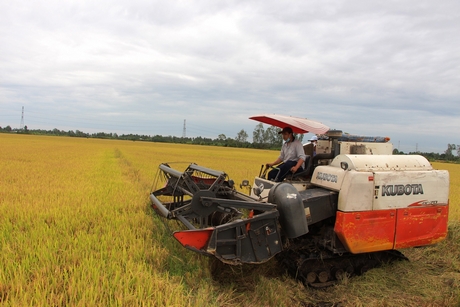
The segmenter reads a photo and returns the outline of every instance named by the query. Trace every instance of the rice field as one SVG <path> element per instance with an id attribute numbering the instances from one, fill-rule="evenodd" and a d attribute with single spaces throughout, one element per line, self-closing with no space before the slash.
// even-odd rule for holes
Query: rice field
<path id="1" fill-rule="evenodd" d="M 302 285 L 278 272 L 274 261 L 256 268 L 236 269 L 235 282 L 220 283 L 211 277 L 209 259 L 185 250 L 173 239 L 162 221 L 150 211 L 148 199 L 159 163 L 165 162 L 193 162 L 211 168 L 225 171 L 237 184 L 244 179 L 251 180 L 259 171 L 262 164 L 274 160 L 278 153 L 273 151 L 126 141 L 24 135 L 0 134 L 0 301 L 1 306 L 310 306 L 344 287 L 349 296 L 337 296 L 327 301 L 340 300 L 344 306 L 363 305 L 366 301 L 377 306 L 380 301 L 371 300 L 364 290 L 367 281 L 360 279 L 345 281 L 334 290 L 320 297 L 318 291 L 306 290 Z M 457 223 L 460 217 L 460 165 L 433 163 L 434 168 L 449 170 L 451 179 L 450 200 L 450 221 L 452 229 L 458 230 Z M 440 299 L 429 295 L 425 300 L 419 299 L 416 292 L 417 300 L 407 298 L 404 302 L 408 307 L 432 302 L 431 306 L 460 301 Z M 452 270 L 452 283 L 457 287 L 460 279 Z M 450 265 L 460 270 L 459 262 L 452 261 Z M 460 294 L 443 289 L 438 293 Z M 386 306 L 398 306 L 389 300 Z M 389 272 L 379 272 L 387 277 Z"/>
<path id="2" fill-rule="evenodd" d="M 433 168 L 437 169 L 448 170 L 450 177 L 450 188 L 449 199 L 450 203 L 449 210 L 449 220 L 459 222 L 460 220 L 460 164 L 455 164 L 434 162 L 432 164 Z"/>

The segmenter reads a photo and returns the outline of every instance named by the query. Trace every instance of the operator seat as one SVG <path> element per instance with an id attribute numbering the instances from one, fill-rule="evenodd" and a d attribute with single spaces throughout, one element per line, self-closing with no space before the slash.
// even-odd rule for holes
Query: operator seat
<path id="1" fill-rule="evenodd" d="M 298 172 L 292 175 L 291 179 L 306 179 L 310 177 L 312 173 L 313 168 L 313 164 L 312 162 L 313 160 L 311 156 L 307 155 L 306 157 L 305 166 L 304 170 L 302 172 Z"/>
<path id="2" fill-rule="evenodd" d="M 292 179 L 308 178 L 311 176 L 313 169 L 313 156 L 314 148 L 312 143 L 308 143 L 303 146 L 306 157 L 304 164 L 304 170 L 293 175 L 292 174 Z"/>

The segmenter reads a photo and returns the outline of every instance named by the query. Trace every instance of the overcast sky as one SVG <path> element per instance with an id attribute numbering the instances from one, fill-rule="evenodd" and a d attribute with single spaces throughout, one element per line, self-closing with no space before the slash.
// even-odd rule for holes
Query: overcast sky
<path id="1" fill-rule="evenodd" d="M 393 1 L 247 1 L 138 1 L 58 0 L 16 1 L 0 0 L 0 126 L 20 127 L 21 110 L 24 105 L 24 124 L 33 129 L 80 130 L 84 132 L 108 132 L 182 136 L 185 119 L 187 137 L 201 136 L 215 138 L 221 133 L 233 139 L 242 128 L 251 136 L 257 122 L 248 119 L 252 114 L 269 113 L 306 117 L 348 133 L 372 136 L 389 136 L 395 147 L 403 151 L 443 152 L 449 143 L 460 144 L 460 0 L 429 1 L 417 0 Z"/>

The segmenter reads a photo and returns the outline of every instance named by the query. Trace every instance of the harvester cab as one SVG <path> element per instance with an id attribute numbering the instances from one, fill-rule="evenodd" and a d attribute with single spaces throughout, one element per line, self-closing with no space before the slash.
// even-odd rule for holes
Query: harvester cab
<path id="1" fill-rule="evenodd" d="M 304 166 L 304 171 L 294 174 L 288 175 L 284 181 L 293 185 L 300 191 L 304 190 L 311 186 L 311 180 L 316 167 L 322 165 L 330 165 L 335 157 L 339 155 L 392 155 L 393 145 L 389 142 L 390 138 L 386 137 L 371 137 L 345 134 L 338 130 L 328 130 L 326 133 L 319 135 L 314 155 L 313 153 L 313 143 L 308 143 L 304 144 L 304 151 L 306 156 L 306 160 Z M 251 192 L 251 197 L 258 197 L 262 200 L 268 198 L 268 191 L 277 183 L 266 179 L 268 171 L 272 168 L 262 165 L 259 174 L 255 179 L 253 184 L 253 188 Z"/>
<path id="2" fill-rule="evenodd" d="M 392 155 L 392 146 L 388 138 L 355 136 L 336 131 L 330 131 L 328 127 L 320 123 L 300 118 L 276 115 L 258 115 L 250 118 L 280 127 L 289 126 L 298 133 L 314 132 L 320 135 L 315 156 L 311 156 L 305 172 L 297 176 L 288 177 L 282 182 L 274 182 L 266 179 L 263 167 L 251 187 L 249 195 L 237 191 L 234 183 L 225 172 L 210 169 L 191 163 L 182 173 L 165 163 L 160 165 L 157 178 L 159 188 L 150 194 L 151 206 L 162 218 L 179 220 L 183 227 L 172 234 L 186 248 L 218 259 L 224 263 L 234 265 L 246 263 L 255 264 L 263 263 L 276 256 L 280 264 L 293 276 L 301 280 L 307 285 L 321 287 L 334 283 L 344 275 L 359 274 L 382 263 L 405 258 L 397 249 L 435 244 L 447 236 L 449 180 L 448 171 L 434 170 L 425 158 L 419 155 Z M 247 180 L 241 187 L 251 186 Z"/>

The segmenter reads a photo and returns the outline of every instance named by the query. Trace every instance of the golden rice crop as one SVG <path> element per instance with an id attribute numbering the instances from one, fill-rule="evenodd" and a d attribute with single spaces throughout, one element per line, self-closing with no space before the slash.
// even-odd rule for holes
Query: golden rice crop
<path id="1" fill-rule="evenodd" d="M 276 262 L 269 262 L 249 274 L 236 270 L 246 278 L 241 284 L 239 279 L 222 284 L 212 279 L 207 258 L 187 251 L 171 238 L 168 228 L 150 211 L 148 199 L 159 163 L 165 162 L 190 162 L 226 172 L 237 185 L 244 179 L 251 180 L 259 171 L 262 164 L 273 161 L 279 152 L 247 149 L 78 138 L 0 134 L 0 265 L 0 306 L 287 306 L 304 306 L 311 302 L 324 300 L 326 293 L 319 294 L 304 288 L 295 281 L 277 272 Z M 450 221 L 459 219 L 460 165 L 433 163 L 435 168 L 449 170 L 451 179 L 450 202 Z M 364 282 L 356 279 L 353 288 L 348 288 L 346 281 L 335 289 L 346 289 L 335 296 L 335 300 L 348 301 L 348 306 L 383 301 L 374 299 L 375 293 L 363 297 Z M 429 298 L 418 303 L 436 305 L 439 300 Z M 382 275 L 398 279 L 397 272 L 385 271 Z M 457 278 L 452 276 L 452 283 L 456 285 Z M 394 293 L 394 288 L 389 288 L 387 293 Z M 343 298 L 346 293 L 354 296 Z"/>
<path id="2" fill-rule="evenodd" d="M 166 234 L 164 226 L 151 213 L 148 207 L 148 197 L 158 165 L 162 162 L 175 161 L 195 162 L 216 169 L 229 169 L 235 173 L 238 181 L 253 174 L 259 166 L 252 168 L 251 162 L 259 159 L 255 153 L 244 154 L 223 148 L 209 148 L 194 146 L 77 138 L 0 134 L 0 217 L 1 269 L 0 274 L 0 301 L 12 306 L 25 305 L 93 305 L 212 306 L 218 304 L 215 297 L 226 298 L 225 294 L 215 294 L 200 280 L 210 278 L 207 270 L 202 270 L 203 277 L 195 272 L 200 267 L 207 268 L 207 259 L 194 255 L 187 263 L 178 256 L 185 252 Z M 194 271 L 193 281 L 188 284 L 183 280 L 189 276 Z"/>
<path id="3" fill-rule="evenodd" d="M 432 164 L 435 169 L 448 170 L 449 172 L 450 181 L 449 204 L 449 220 L 452 221 L 456 221 L 456 222 L 460 221 L 460 164 L 443 163 L 436 162 Z"/>
<path id="4" fill-rule="evenodd" d="M 139 184 L 143 177 L 143 172 L 131 166 L 122 156 L 123 147 L 133 145 L 128 142 L 1 134 L 0 161 L 0 242 L 1 246 L 0 261 L 0 302 L 13 306 L 62 306 L 66 305 L 99 306 L 119 305 L 184 306 L 206 305 L 210 299 L 206 295 L 194 296 L 182 281 L 184 277 L 171 274 L 164 265 L 171 256 L 167 248 L 161 244 L 155 244 L 151 233 L 161 234 L 165 230 L 154 223 L 148 209 L 145 185 Z M 157 163 L 152 162 L 146 173 L 154 168 Z"/>

